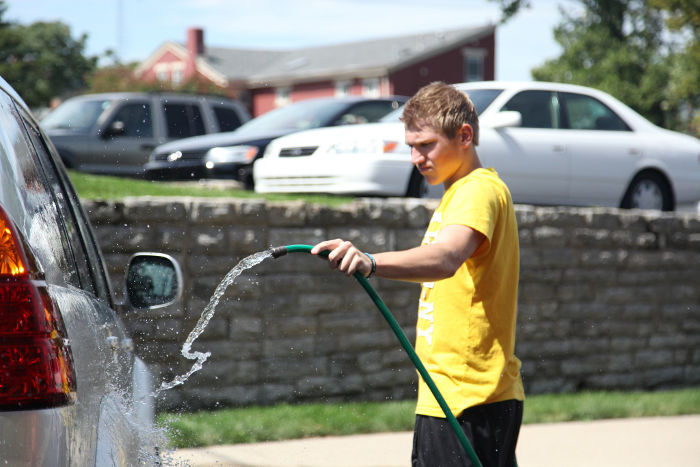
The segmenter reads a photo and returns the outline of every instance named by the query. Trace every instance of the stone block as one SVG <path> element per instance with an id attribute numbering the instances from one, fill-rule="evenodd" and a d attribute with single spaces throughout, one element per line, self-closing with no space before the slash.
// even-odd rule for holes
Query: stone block
<path id="1" fill-rule="evenodd" d="M 268 236 L 267 233 L 270 229 L 263 228 L 229 227 L 225 228 L 228 252 L 238 255 L 250 255 L 257 252 L 262 251 L 272 246 L 267 240 Z"/>
<path id="2" fill-rule="evenodd" d="M 315 345 L 315 340 L 312 336 L 300 337 L 290 337 L 276 336 L 273 338 L 267 335 L 265 341 L 263 342 L 262 355 L 267 358 L 274 357 L 283 357 L 309 355 L 313 355 Z"/>
<path id="3" fill-rule="evenodd" d="M 535 211 L 535 207 L 530 205 L 526 205 L 516 204 L 514 208 L 517 223 L 519 228 L 534 226 L 537 221 L 537 216 Z"/>
<path id="4" fill-rule="evenodd" d="M 258 199 L 242 199 L 240 200 L 233 200 L 231 201 L 235 207 L 235 216 L 232 225 L 241 225 L 254 226 L 267 225 L 268 221 L 267 215 L 268 215 L 266 203 L 264 200 Z"/>
<path id="5" fill-rule="evenodd" d="M 304 227 L 306 224 L 306 203 L 303 201 L 284 201 L 282 202 L 275 202 L 267 204 L 267 212 L 268 226 L 272 228 L 277 227 L 291 227 L 289 226 Z"/>
<path id="6" fill-rule="evenodd" d="M 219 226 L 218 227 L 206 228 L 198 228 L 192 229 L 192 252 L 196 254 L 203 254 L 207 255 L 220 254 L 229 251 L 229 247 L 226 241 L 227 239 L 223 227 Z"/>
<path id="7" fill-rule="evenodd" d="M 216 226 L 235 225 L 236 221 L 236 209 L 234 204 L 227 200 L 221 199 L 203 199 L 199 198 L 192 201 L 190 218 L 192 223 L 196 225 L 200 224 L 204 224 L 212 226 Z"/>
<path id="8" fill-rule="evenodd" d="M 344 227 L 328 228 L 328 238 L 340 238 L 351 242 L 359 249 L 363 251 L 377 252 L 389 250 L 392 243 L 393 237 L 387 228 L 380 226 L 371 226 L 354 228 Z"/>
<path id="9" fill-rule="evenodd" d="M 570 248 L 548 248 L 540 251 L 540 265 L 544 268 L 550 268 L 557 267 L 563 269 L 576 266 L 579 262 L 578 256 L 576 251 Z"/>
<path id="10" fill-rule="evenodd" d="M 578 228 L 573 231 L 572 240 L 571 238 L 572 245 L 584 247 L 593 247 L 599 249 L 609 248 L 613 243 L 611 239 L 613 233 L 608 230 L 585 228 Z"/>
<path id="11" fill-rule="evenodd" d="M 186 253 L 190 250 L 191 246 L 190 240 L 191 236 L 187 228 L 183 226 L 175 226 L 171 224 L 159 224 L 155 226 L 154 237 L 154 248 L 159 252 L 171 252 Z"/>
<path id="12" fill-rule="evenodd" d="M 554 207 L 540 207 L 535 210 L 538 224 L 550 226 L 555 228 L 560 227 L 571 228 L 586 226 L 588 213 L 585 209 Z"/>
<path id="13" fill-rule="evenodd" d="M 562 247 L 566 245 L 568 239 L 565 230 L 561 228 L 546 226 L 532 228 L 533 242 L 537 245 L 545 245 L 548 247 Z"/>
<path id="14" fill-rule="evenodd" d="M 185 198 L 137 197 L 126 197 L 123 202 L 123 211 L 126 222 L 131 223 L 145 224 L 149 223 L 183 221 L 187 220 L 189 208 L 189 200 Z"/>
<path id="15" fill-rule="evenodd" d="M 108 201 L 100 200 L 89 200 L 81 199 L 80 201 L 92 225 L 97 226 L 115 224 L 124 224 L 124 206 L 123 202 Z"/>
<path id="16" fill-rule="evenodd" d="M 672 364 L 674 358 L 672 350 L 662 349 L 644 349 L 646 350 L 641 350 L 635 353 L 635 364 L 642 368 L 656 368 L 668 366 Z"/>

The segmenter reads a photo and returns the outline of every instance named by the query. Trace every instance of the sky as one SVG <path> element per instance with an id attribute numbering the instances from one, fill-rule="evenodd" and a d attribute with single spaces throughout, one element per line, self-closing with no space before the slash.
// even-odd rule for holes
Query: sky
<path id="1" fill-rule="evenodd" d="M 370 39 L 496 24 L 501 16 L 497 2 L 480 0 L 6 0 L 7 9 L 4 19 L 27 25 L 37 21 L 61 21 L 68 25 L 74 38 L 87 34 L 86 55 L 102 55 L 111 48 L 123 62 L 143 61 L 165 41 L 185 42 L 187 28 L 203 27 L 205 45 L 236 48 L 282 49 L 317 46 Z M 570 10 L 579 4 L 574 0 L 531 0 L 532 6 L 496 29 L 496 80 L 531 80 L 530 70 L 561 54 L 561 48 L 553 39 L 553 29 L 562 19 L 560 8 Z"/>

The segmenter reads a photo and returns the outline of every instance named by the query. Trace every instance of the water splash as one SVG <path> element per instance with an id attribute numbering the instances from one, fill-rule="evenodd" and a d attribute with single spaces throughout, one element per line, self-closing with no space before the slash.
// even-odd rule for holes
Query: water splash
<path id="1" fill-rule="evenodd" d="M 260 263 L 266 259 L 272 257 L 271 251 L 267 250 L 249 256 L 241 260 L 235 267 L 230 270 L 216 288 L 209 302 L 203 311 L 196 325 L 190 333 L 182 347 L 181 354 L 186 358 L 192 360 L 196 360 L 188 372 L 175 378 L 168 382 L 162 382 L 160 387 L 155 391 L 154 395 L 158 395 L 162 391 L 167 390 L 184 383 L 192 374 L 201 369 L 203 364 L 210 356 L 212 352 L 205 352 L 191 351 L 192 344 L 204 330 L 215 313 L 215 309 L 226 290 L 242 272 Z"/>

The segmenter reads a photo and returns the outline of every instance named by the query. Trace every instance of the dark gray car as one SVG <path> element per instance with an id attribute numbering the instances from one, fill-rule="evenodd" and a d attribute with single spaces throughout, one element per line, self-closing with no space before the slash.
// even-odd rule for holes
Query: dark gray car
<path id="1" fill-rule="evenodd" d="M 10 466 L 40 466 L 155 465 L 159 463 L 158 448 L 162 441 L 153 429 L 152 379 L 148 368 L 134 353 L 133 345 L 116 311 L 102 257 L 88 221 L 55 150 L 19 96 L 0 77 L 0 460 Z M 160 307 L 174 302 L 179 298 L 182 282 L 178 265 L 172 258 L 157 254 L 138 254 L 131 260 L 127 276 L 128 302 L 119 309 Z"/>
<path id="2" fill-rule="evenodd" d="M 194 136 L 234 130 L 250 119 L 248 112 L 239 102 L 224 97 L 174 93 L 106 93 L 85 95 L 68 99 L 44 118 L 42 124 L 67 167 L 86 172 L 120 175 L 139 176 L 152 150 L 159 144 L 178 139 Z"/>

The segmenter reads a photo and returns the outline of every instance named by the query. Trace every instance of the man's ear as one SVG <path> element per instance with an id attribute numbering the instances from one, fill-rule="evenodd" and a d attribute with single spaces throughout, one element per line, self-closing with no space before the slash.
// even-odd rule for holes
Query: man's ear
<path id="1" fill-rule="evenodd" d="M 460 145 L 467 146 L 473 142 L 474 133 L 473 129 L 471 125 L 464 123 L 458 131 L 458 136 L 460 140 Z"/>

